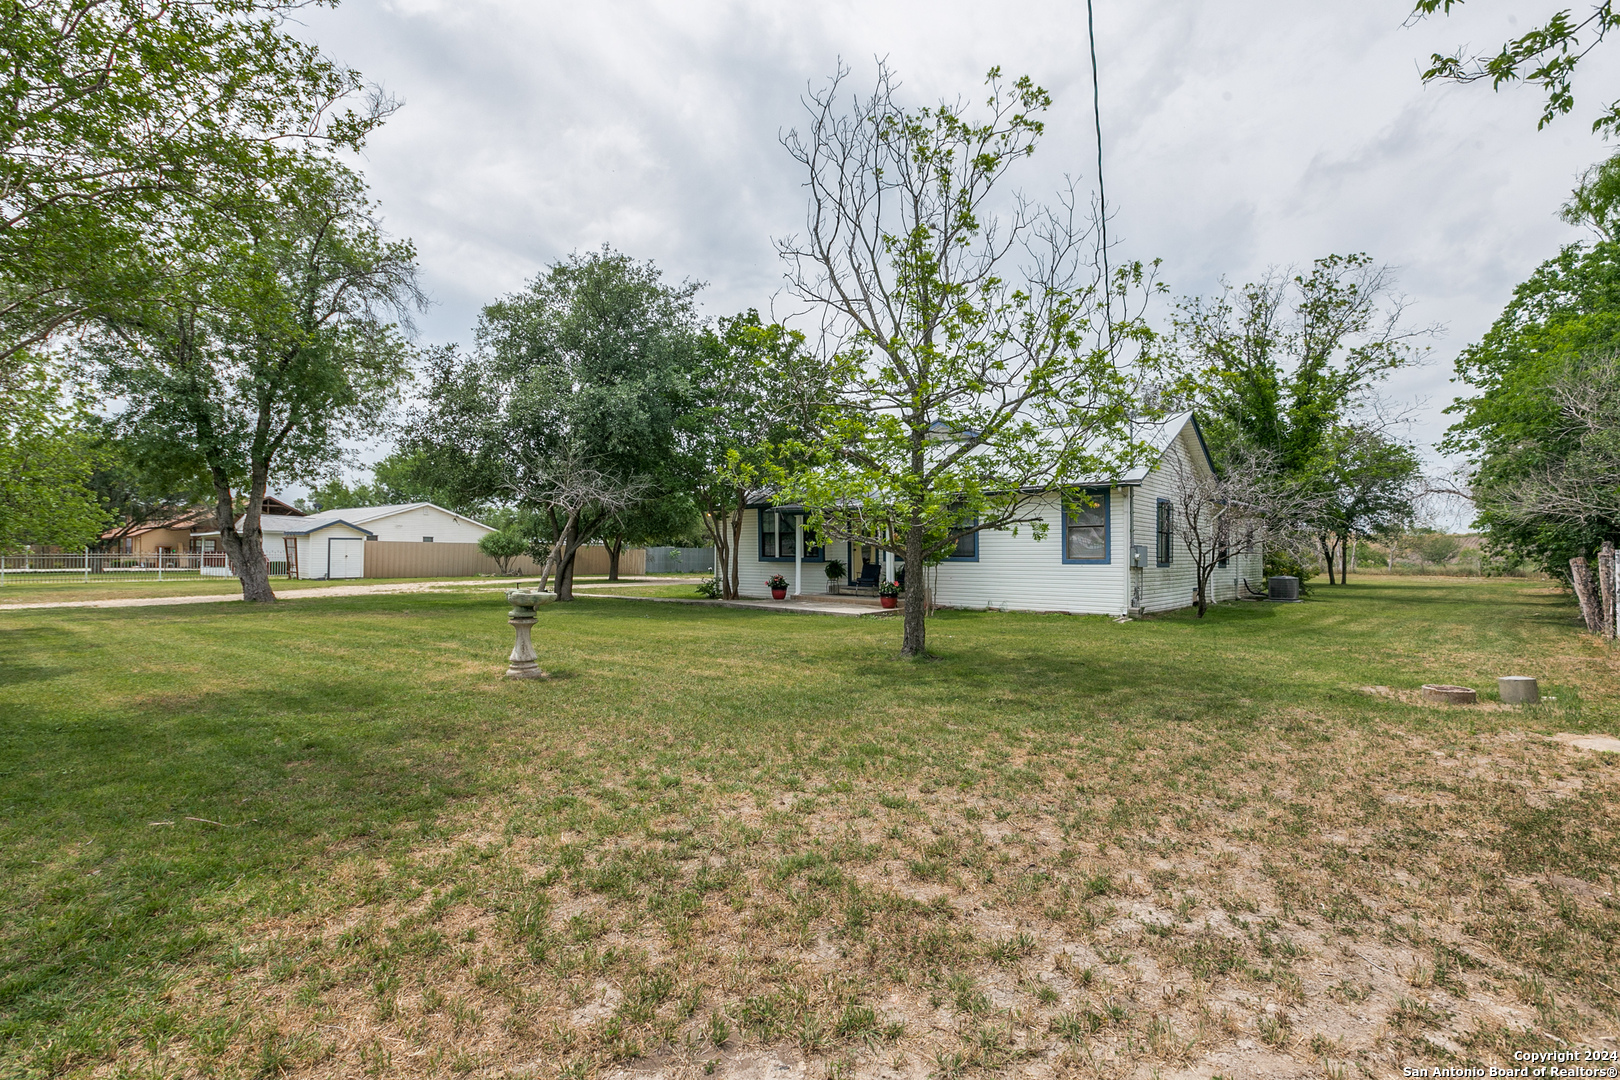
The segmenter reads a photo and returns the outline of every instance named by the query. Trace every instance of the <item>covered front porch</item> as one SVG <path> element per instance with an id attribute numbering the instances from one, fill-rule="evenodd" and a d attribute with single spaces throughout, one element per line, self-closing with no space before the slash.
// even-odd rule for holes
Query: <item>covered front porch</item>
<path id="1" fill-rule="evenodd" d="M 851 601 L 867 599 L 877 603 L 879 583 L 894 580 L 903 572 L 904 560 L 875 546 L 840 540 L 823 541 L 805 526 L 806 508 L 801 505 L 779 505 L 758 508 L 759 536 L 758 562 L 782 575 L 788 582 L 788 596 L 793 599 L 837 598 Z M 844 573 L 835 579 L 827 576 L 827 567 L 834 562 L 842 565 Z"/>

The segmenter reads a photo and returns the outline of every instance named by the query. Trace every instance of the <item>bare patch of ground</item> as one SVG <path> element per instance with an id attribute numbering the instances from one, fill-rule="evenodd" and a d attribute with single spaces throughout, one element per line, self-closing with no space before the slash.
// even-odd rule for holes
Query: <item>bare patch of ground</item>
<path id="1" fill-rule="evenodd" d="M 1570 740 L 1502 733 L 1462 736 L 1327 732 L 1300 723 L 1261 734 L 1238 756 L 1195 738 L 1141 747 L 1017 746 L 1002 763 L 1017 792 L 803 778 L 732 785 L 702 774 L 602 775 L 584 785 L 541 773 L 500 805 L 469 805 L 451 823 L 453 835 L 386 862 L 355 856 L 323 883 L 319 901 L 248 928 L 238 970 L 175 989 L 178 1004 L 205 1010 L 228 998 L 244 1018 L 211 1060 L 238 1060 L 278 1075 L 824 1078 L 912 1078 L 978 1075 L 1145 1078 L 1388 1076 L 1407 1066 L 1508 1064 L 1515 1050 L 1616 1049 L 1620 926 L 1614 859 L 1620 760 Z M 134 1047 L 116 1068 L 200 1060 L 196 1048 L 169 1046 L 156 1055 Z"/>

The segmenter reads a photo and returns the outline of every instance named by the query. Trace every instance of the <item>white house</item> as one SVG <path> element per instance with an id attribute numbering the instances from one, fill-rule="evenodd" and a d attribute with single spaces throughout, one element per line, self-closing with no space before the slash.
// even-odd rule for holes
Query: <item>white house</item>
<path id="1" fill-rule="evenodd" d="M 954 555 L 929 572 L 936 603 L 947 607 L 1102 614 L 1124 614 L 1175 610 L 1195 602 L 1196 570 L 1176 530 L 1176 493 L 1170 454 L 1197 471 L 1213 468 L 1194 414 L 1185 412 L 1138 435 L 1157 449 L 1159 459 L 1114 478 L 1082 485 L 1094 507 L 1070 512 L 1056 489 L 1043 501 L 1047 535 L 1038 541 L 1026 525 L 1015 532 L 985 530 L 963 539 Z M 828 558 L 844 561 L 850 583 L 894 578 L 899 560 L 874 548 L 841 542 L 822 545 L 804 530 L 803 508 L 760 504 L 745 511 L 739 566 L 739 590 L 744 597 L 769 597 L 768 579 L 779 573 L 789 581 L 789 595 L 828 593 L 831 587 L 823 569 Z M 1245 580 L 1256 590 L 1263 589 L 1263 557 L 1259 553 L 1234 555 L 1214 572 L 1210 583 L 1211 601 L 1230 600 L 1242 594 Z"/>
<path id="2" fill-rule="evenodd" d="M 496 529 L 427 502 L 325 511 L 305 516 L 264 515 L 260 518 L 265 553 L 274 563 L 285 559 L 289 576 L 307 579 L 360 578 L 364 573 L 364 541 L 385 541 L 420 543 L 474 543 Z M 216 537 L 218 532 L 199 535 Z"/>

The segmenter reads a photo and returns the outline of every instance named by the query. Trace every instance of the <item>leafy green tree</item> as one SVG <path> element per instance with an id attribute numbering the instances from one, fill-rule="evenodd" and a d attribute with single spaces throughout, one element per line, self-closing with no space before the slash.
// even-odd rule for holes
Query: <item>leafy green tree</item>
<path id="1" fill-rule="evenodd" d="M 777 324 L 763 325 L 756 310 L 719 320 L 717 327 L 704 335 L 689 379 L 690 407 L 683 411 L 678 431 L 679 455 L 677 468 L 684 476 L 701 516 L 702 526 L 717 553 L 716 577 L 723 599 L 737 598 L 744 512 L 750 493 L 762 488 L 794 462 L 796 452 L 812 434 L 818 413 L 827 398 L 826 369 L 805 347 L 803 334 Z"/>
<path id="2" fill-rule="evenodd" d="M 522 291 L 486 306 L 479 321 L 477 354 L 462 361 L 447 358 L 433 375 L 429 402 L 415 416 L 405 447 L 428 456 L 442 476 L 462 478 L 465 498 L 508 498 L 543 514 L 549 521 L 559 600 L 571 599 L 574 558 L 580 546 L 597 538 L 614 517 L 644 500 L 679 490 L 673 468 L 677 426 L 687 400 L 686 373 L 692 369 L 700 336 L 692 283 L 666 284 L 656 267 L 605 248 L 556 262 Z"/>
<path id="3" fill-rule="evenodd" d="M 664 544 L 681 541 L 698 531 L 698 512 L 690 494 L 684 491 L 672 491 L 643 501 L 612 516 L 599 530 L 609 557 L 609 581 L 619 581 L 620 559 L 625 548 Z"/>
<path id="4" fill-rule="evenodd" d="M 1444 566 L 1458 557 L 1463 547 L 1462 543 L 1456 536 L 1436 531 L 1428 531 L 1415 534 L 1412 538 L 1411 547 L 1422 563 L 1429 565 Z"/>
<path id="5" fill-rule="evenodd" d="M 1352 537 L 1385 534 L 1409 526 L 1416 514 L 1416 504 L 1422 479 L 1421 463 L 1414 449 L 1373 427 L 1345 423 L 1330 430 L 1303 486 L 1320 494 L 1308 516 L 1329 575 L 1329 584 L 1334 583 L 1334 561 L 1339 561 L 1339 581 L 1348 582 Z"/>
<path id="6" fill-rule="evenodd" d="M 1175 320 L 1177 343 L 1190 367 L 1201 372 L 1200 414 L 1217 460 L 1228 447 L 1251 449 L 1269 455 L 1282 473 L 1299 477 L 1315 467 L 1331 431 L 1389 373 L 1418 359 L 1413 341 L 1431 331 L 1407 326 L 1391 272 L 1363 254 L 1320 257 L 1306 274 L 1275 272 L 1239 288 L 1228 286 L 1216 296 L 1184 299 Z"/>
<path id="7" fill-rule="evenodd" d="M 191 216 L 297 182 L 302 154 L 311 147 L 357 147 L 394 104 L 379 93 L 359 102 L 360 78 L 288 31 L 287 22 L 304 0 L 197 0 L 175 3 L 33 0 L 0 5 L 0 259 L 0 363 L 55 333 L 127 304 L 151 286 L 149 265 L 174 258 Z"/>
<path id="8" fill-rule="evenodd" d="M 110 519 L 87 484 L 98 459 L 96 438 L 84 406 L 74 399 L 73 389 L 49 363 L 29 355 L 16 356 L 0 383 L 0 525 L 0 555 L 30 546 L 53 546 L 71 550 L 93 545 Z"/>
<path id="9" fill-rule="evenodd" d="M 428 501 L 474 518 L 511 499 L 509 450 L 502 438 L 504 418 L 498 394 L 489 386 L 487 357 L 465 357 L 452 346 L 428 352 L 421 367 L 423 387 L 418 403 L 407 413 L 396 451 L 377 465 L 373 473 L 378 484 L 388 489 L 395 501 Z"/>
<path id="10" fill-rule="evenodd" d="M 818 312 L 826 332 L 829 394 L 803 464 L 785 471 L 780 496 L 812 507 L 812 524 L 821 535 L 870 545 L 902 555 L 909 572 L 901 655 L 926 654 L 926 575 L 920 572 L 974 531 L 1025 527 L 1042 536 L 1051 488 L 1112 471 L 1137 448 L 1124 436 L 1136 388 L 1121 367 L 1121 351 L 1152 341 L 1141 320 L 1105 310 L 1106 291 L 1142 289 L 1151 275 L 1139 265 L 1126 266 L 1113 281 L 1103 281 L 1095 231 L 1076 222 L 1072 190 L 1055 211 L 1015 201 L 1009 216 L 997 218 L 1008 171 L 1034 151 L 1051 97 L 1026 77 L 1008 85 L 993 68 L 983 113 L 975 115 L 961 102 L 913 109 L 901 103 L 891 71 L 881 65 L 873 92 L 845 106 L 842 70 L 807 102 L 808 130 L 789 134 L 785 145 L 803 170 L 810 196 L 805 235 L 780 242 L 792 290 Z"/>
<path id="11" fill-rule="evenodd" d="M 166 266 L 140 302 L 104 315 L 89 354 L 99 363 L 103 388 L 124 405 L 116 421 L 121 435 L 154 474 L 202 478 L 211 488 L 221 540 L 248 600 L 273 601 L 263 554 L 260 511 L 270 475 L 291 481 L 319 476 L 344 457 L 344 440 L 372 435 L 409 372 L 409 350 L 399 328 L 423 299 L 416 286 L 413 248 L 384 236 L 373 218 L 360 179 L 336 164 L 309 159 L 301 187 L 287 189 L 274 201 L 254 201 L 202 219 L 187 243 L 188 259 Z M 246 496 L 240 528 L 236 521 L 237 499 Z"/>
<path id="12" fill-rule="evenodd" d="M 1388 373 L 1418 360 L 1416 340 L 1431 331 L 1407 325 L 1390 270 L 1359 254 L 1319 258 L 1308 273 L 1273 272 L 1258 281 L 1208 297 L 1183 300 L 1176 318 L 1176 343 L 1188 368 L 1198 372 L 1196 399 L 1217 464 L 1259 456 L 1270 463 L 1280 484 L 1313 494 L 1311 518 L 1303 523 L 1315 538 L 1333 583 L 1335 560 L 1346 568 L 1349 533 L 1373 530 L 1378 522 L 1410 514 L 1417 464 L 1415 453 L 1368 422 L 1363 405 Z"/>
<path id="13" fill-rule="evenodd" d="M 1594 230 L 1604 240 L 1612 242 L 1620 238 L 1620 153 L 1586 170 L 1571 197 L 1561 210 L 1560 217 L 1569 224 L 1586 226 Z"/>
<path id="14" fill-rule="evenodd" d="M 90 426 L 95 438 L 95 467 L 86 483 L 113 522 L 101 538 L 102 544 L 116 550 L 124 538 L 143 526 L 172 521 L 190 514 L 207 501 L 206 492 L 194 479 L 154 476 L 141 468 L 138 452 L 119 437 L 115 425 L 100 417 L 92 417 Z"/>
<path id="15" fill-rule="evenodd" d="M 528 540 L 516 527 L 508 528 L 485 534 L 478 542 L 479 550 L 496 561 L 500 573 L 507 576 L 512 562 L 524 554 L 528 549 Z"/>
<path id="16" fill-rule="evenodd" d="M 1504 43 L 1496 52 L 1467 55 L 1463 48 L 1452 54 L 1433 54 L 1422 77 L 1425 82 L 1446 81 L 1465 84 L 1489 80 L 1494 90 L 1523 81 L 1541 89 L 1545 96 L 1544 110 L 1537 129 L 1574 110 L 1573 78 L 1577 67 L 1620 23 L 1611 0 L 1602 0 L 1577 15 L 1566 9 L 1554 13 L 1545 22 Z M 1593 121 L 1592 130 L 1610 135 L 1620 131 L 1620 100 L 1604 107 L 1604 111 Z M 1448 14 L 1464 0 L 1417 0 L 1411 17 L 1420 19 L 1436 13 Z"/>
<path id="17" fill-rule="evenodd" d="M 1522 560 L 1563 581 L 1570 581 L 1570 560 L 1592 558 L 1604 540 L 1620 538 L 1620 513 L 1567 514 L 1524 497 L 1545 477 L 1581 475 L 1582 425 L 1572 423 L 1560 398 L 1560 386 L 1602 383 L 1603 358 L 1620 345 L 1620 243 L 1569 244 L 1518 286 L 1503 312 L 1480 341 L 1462 351 L 1455 366 L 1459 380 L 1478 388 L 1478 394 L 1458 400 L 1449 411 L 1459 417 L 1440 444 L 1443 450 L 1468 456 L 1471 464 L 1470 487 L 1487 547 L 1495 557 Z"/>
<path id="18" fill-rule="evenodd" d="M 331 476 L 310 488 L 307 498 L 297 500 L 295 504 L 301 509 L 313 512 L 383 505 L 393 502 L 388 492 L 378 484 L 358 483 L 351 487 L 339 476 Z"/>

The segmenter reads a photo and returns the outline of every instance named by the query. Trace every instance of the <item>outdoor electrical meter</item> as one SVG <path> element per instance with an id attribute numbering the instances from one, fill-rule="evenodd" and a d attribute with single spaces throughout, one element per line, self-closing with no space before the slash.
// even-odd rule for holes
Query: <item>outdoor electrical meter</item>
<path id="1" fill-rule="evenodd" d="M 1144 565 L 1145 553 L 1146 550 L 1145 545 L 1133 545 L 1131 549 L 1131 563 L 1132 567 L 1139 568 Z"/>

